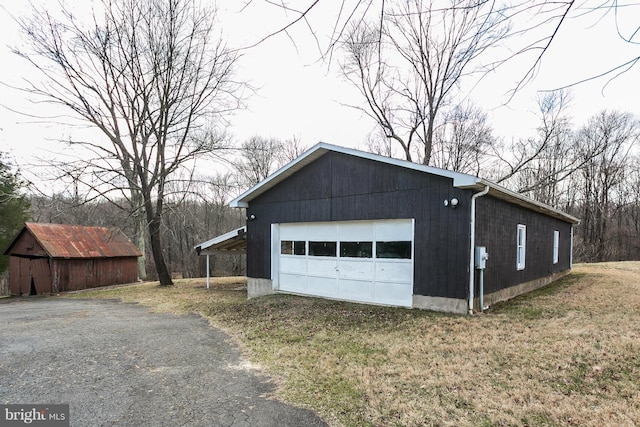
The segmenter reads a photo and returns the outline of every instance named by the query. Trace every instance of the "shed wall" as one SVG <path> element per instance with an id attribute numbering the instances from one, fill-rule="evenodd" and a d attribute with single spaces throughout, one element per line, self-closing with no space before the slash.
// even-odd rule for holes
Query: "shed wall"
<path id="1" fill-rule="evenodd" d="M 247 215 L 255 215 L 256 219 L 247 223 L 247 272 L 249 277 L 271 279 L 271 223 L 341 221 L 415 218 L 415 248 L 414 294 L 463 299 L 467 297 L 469 241 L 469 213 L 470 191 L 453 188 L 451 179 L 335 152 L 329 152 L 250 202 Z M 461 201 L 457 210 L 444 206 L 443 200 L 457 197 Z"/>
<path id="2" fill-rule="evenodd" d="M 567 222 L 538 213 L 517 205 L 512 204 L 490 196 L 477 198 L 476 213 L 476 246 L 486 246 L 489 256 L 484 274 L 484 291 L 488 294 L 565 271 L 571 269 L 571 235 L 572 225 Z M 526 245 L 525 268 L 521 270 L 516 269 L 517 245 L 517 230 L 518 224 L 526 225 Z M 554 230 L 559 231 L 558 263 L 553 263 Z"/>
<path id="3" fill-rule="evenodd" d="M 123 258 L 85 259 L 56 259 L 52 260 L 51 265 L 53 284 L 52 286 L 53 292 L 57 292 L 77 290 L 117 284 L 132 283 L 137 281 L 137 257 Z"/>
<path id="4" fill-rule="evenodd" d="M 10 256 L 14 255 L 28 257 L 49 257 L 49 256 L 32 234 L 25 229 L 18 235 L 18 236 L 10 248 L 7 254 Z"/>

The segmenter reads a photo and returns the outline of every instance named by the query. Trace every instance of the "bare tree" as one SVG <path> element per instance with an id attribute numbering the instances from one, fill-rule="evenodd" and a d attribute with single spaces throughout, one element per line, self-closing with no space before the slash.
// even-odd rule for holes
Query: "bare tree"
<path id="1" fill-rule="evenodd" d="M 62 9 L 60 19 L 45 10 L 34 10 L 33 18 L 20 22 L 30 47 L 17 52 L 39 70 L 44 78 L 43 83 L 29 82 L 24 89 L 30 94 L 62 107 L 101 131 L 105 140 L 71 141 L 71 145 L 80 146 L 95 156 L 83 159 L 91 172 L 86 184 L 105 197 L 114 194 L 126 197 L 135 212 L 142 213 L 149 236 L 155 265 L 161 285 L 173 284 L 165 262 L 161 234 L 161 228 L 167 184 L 176 172 L 185 168 L 193 169 L 197 158 L 218 148 L 223 139 L 215 130 L 229 111 L 238 107 L 238 95 L 241 85 L 233 80 L 233 68 L 239 56 L 216 39 L 215 9 L 201 7 L 196 0 L 151 0 L 144 2 L 132 0 L 104 0 L 94 10 L 91 23 L 80 22 L 70 7 Z"/>
<path id="2" fill-rule="evenodd" d="M 609 15 L 613 15 L 614 21 L 611 30 L 632 49 L 640 43 L 640 27 L 635 20 L 627 18 L 638 11 L 638 3 L 613 0 L 601 2 L 583 2 L 579 3 L 574 0 L 549 1 L 543 0 L 520 0 L 509 3 L 502 11 L 504 21 L 512 21 L 516 23 L 507 36 L 516 40 L 509 54 L 493 63 L 493 68 L 515 60 L 526 61 L 530 64 L 511 90 L 512 96 L 534 78 L 546 54 L 556 40 L 558 35 L 573 19 L 587 15 L 594 16 L 594 24 Z M 349 28 L 359 27 L 374 15 L 377 21 L 382 22 L 392 13 L 388 7 L 394 0 L 360 0 L 348 1 L 344 0 L 332 3 L 333 13 L 324 10 L 324 15 L 333 15 L 333 20 L 330 28 L 326 28 L 326 44 L 322 44 L 318 35 L 323 29 L 314 24 L 314 15 L 325 3 L 318 0 L 310 0 L 296 3 L 295 7 L 289 2 L 278 2 L 270 0 L 262 0 L 261 3 L 282 10 L 287 18 L 286 22 L 279 26 L 256 42 L 253 46 L 263 42 L 271 37 L 284 33 L 295 43 L 295 38 L 290 34 L 290 30 L 297 25 L 304 25 L 315 39 L 320 55 L 331 62 L 334 49 L 348 32 Z M 611 80 L 635 67 L 640 61 L 637 51 L 630 50 L 629 58 L 621 63 L 602 64 L 603 71 L 593 73 L 582 80 L 577 80 L 564 87 L 567 88 L 587 81 L 605 77 Z M 245 4 L 245 8 L 254 3 L 258 0 L 248 0 Z M 584 30 L 590 31 L 594 25 Z"/>
<path id="3" fill-rule="evenodd" d="M 519 192 L 526 193 L 533 198 L 542 202 L 559 207 L 560 186 L 572 174 L 577 171 L 586 159 L 579 158 L 575 149 L 570 117 L 568 113 L 571 100 L 569 91 L 562 90 L 546 93 L 538 98 L 538 103 L 540 114 L 540 125 L 537 130 L 537 136 L 523 140 L 519 140 L 506 147 L 499 147 L 496 153 L 501 165 L 501 171 L 495 182 L 514 187 Z"/>
<path id="4" fill-rule="evenodd" d="M 467 103 L 462 105 L 458 105 L 446 113 L 443 124 L 437 129 L 434 140 L 433 158 L 433 165 L 442 168 L 470 174 L 479 175 L 487 163 L 496 144 L 496 140 L 489 125 L 486 113 L 476 106 Z"/>
<path id="5" fill-rule="evenodd" d="M 416 0 L 393 3 L 385 13 L 381 25 L 359 24 L 346 36 L 343 44 L 346 58 L 341 70 L 346 78 L 358 89 L 366 102 L 365 107 L 353 106 L 373 118 L 388 138 L 398 141 L 404 151 L 405 159 L 412 161 L 416 155 L 426 164 L 431 164 L 435 132 L 440 119 L 440 113 L 451 97 L 457 85 L 468 76 L 478 71 L 481 64 L 477 58 L 497 44 L 508 30 L 500 12 L 493 2 L 470 0 L 452 0 L 443 2 Z"/>
<path id="6" fill-rule="evenodd" d="M 273 138 L 266 138 L 258 136 L 253 136 L 244 142 L 240 149 L 240 158 L 232 164 L 238 172 L 244 185 L 249 186 L 255 185 L 266 178 L 281 164 L 284 153 L 284 144 L 280 140 Z"/>
<path id="7" fill-rule="evenodd" d="M 292 137 L 284 141 L 281 156 L 281 166 L 285 164 L 294 160 L 301 155 L 310 148 L 302 142 L 299 136 L 295 135 Z"/>
<path id="8" fill-rule="evenodd" d="M 579 132 L 579 154 L 585 161 L 581 168 L 582 188 L 582 241 L 586 252 L 585 258 L 591 261 L 603 260 L 607 259 L 609 243 L 609 227 L 611 223 L 612 210 L 618 187 L 623 183 L 631 149 L 638 141 L 639 129 L 637 120 L 630 114 L 613 111 L 602 111 L 591 118 L 587 124 Z"/>

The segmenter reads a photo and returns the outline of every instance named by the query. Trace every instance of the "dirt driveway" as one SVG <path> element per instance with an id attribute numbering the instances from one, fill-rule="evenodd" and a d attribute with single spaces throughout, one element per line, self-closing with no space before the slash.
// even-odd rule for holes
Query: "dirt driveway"
<path id="1" fill-rule="evenodd" d="M 144 307 L 103 300 L 75 300 L 37 297 L 0 302 L 0 404 L 70 403 L 71 426 L 325 426 L 324 422 L 312 412 L 284 404 L 268 397 L 275 390 L 268 377 L 249 367 L 225 334 L 210 327 L 206 321 L 196 316 L 177 316 L 149 313 Z"/>

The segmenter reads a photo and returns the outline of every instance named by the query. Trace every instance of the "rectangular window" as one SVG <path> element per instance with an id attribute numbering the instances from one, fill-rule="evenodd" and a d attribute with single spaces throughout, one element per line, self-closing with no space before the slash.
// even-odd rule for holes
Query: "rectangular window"
<path id="1" fill-rule="evenodd" d="M 555 229 L 553 236 L 553 263 L 557 265 L 559 258 L 559 231 Z"/>
<path id="2" fill-rule="evenodd" d="M 306 241 L 281 241 L 281 254 L 294 255 L 306 255 Z"/>
<path id="3" fill-rule="evenodd" d="M 411 241 L 392 241 L 388 242 L 376 242 L 376 258 L 383 258 L 406 259 L 411 259 L 412 254 Z"/>
<path id="4" fill-rule="evenodd" d="M 372 254 L 373 242 L 340 242 L 340 257 L 365 258 L 372 258 Z"/>
<path id="5" fill-rule="evenodd" d="M 517 230 L 517 270 L 523 270 L 525 267 L 526 245 L 526 226 L 518 223 Z"/>
<path id="6" fill-rule="evenodd" d="M 309 256 L 314 256 L 337 257 L 337 242 L 321 241 L 309 241 Z"/>

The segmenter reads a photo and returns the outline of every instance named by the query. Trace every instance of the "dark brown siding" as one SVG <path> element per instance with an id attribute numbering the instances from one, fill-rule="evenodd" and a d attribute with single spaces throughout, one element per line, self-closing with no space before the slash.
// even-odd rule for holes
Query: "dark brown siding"
<path id="1" fill-rule="evenodd" d="M 415 218 L 415 249 L 414 294 L 465 299 L 468 293 L 469 213 L 470 191 L 453 188 L 451 179 L 334 152 L 329 152 L 249 203 L 248 215 L 254 214 L 256 219 L 247 223 L 247 270 L 250 277 L 271 279 L 271 223 L 310 222 Z M 460 206 L 456 209 L 446 208 L 442 201 L 456 197 L 460 200 Z"/>
<path id="2" fill-rule="evenodd" d="M 485 293 L 490 293 L 522 283 L 545 277 L 557 272 L 569 270 L 571 261 L 571 224 L 489 196 L 477 198 L 476 225 L 476 246 L 487 246 L 489 257 L 484 275 L 484 285 Z M 517 241 L 517 224 L 526 225 L 526 246 L 525 269 L 519 271 L 516 267 Z M 559 230 L 559 259 L 557 264 L 553 264 L 553 238 L 554 230 Z"/>
<path id="3" fill-rule="evenodd" d="M 16 255 L 28 257 L 47 257 L 49 256 L 37 241 L 32 234 L 25 229 L 23 229 L 7 252 L 7 255 Z"/>
<path id="4" fill-rule="evenodd" d="M 52 264 L 53 278 L 53 288 L 55 292 L 85 289 L 116 284 L 131 283 L 137 280 L 137 258 L 104 258 L 102 259 L 84 259 L 80 260 L 74 259 L 70 260 L 60 259 L 53 260 Z"/>

